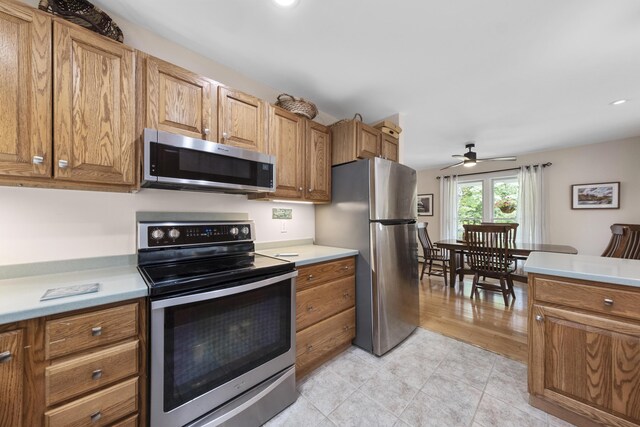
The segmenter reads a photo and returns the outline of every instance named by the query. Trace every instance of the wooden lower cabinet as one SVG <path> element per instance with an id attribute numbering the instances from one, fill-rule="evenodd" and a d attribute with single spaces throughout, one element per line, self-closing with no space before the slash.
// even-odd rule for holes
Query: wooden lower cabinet
<path id="1" fill-rule="evenodd" d="M 137 299 L 56 315 L 26 320 L 10 325 L 0 325 L 0 427 L 63 426 L 103 426 L 107 425 L 130 426 L 146 425 L 146 299 Z M 1 353 L 10 350 L 12 358 L 3 363 Z"/>
<path id="2" fill-rule="evenodd" d="M 599 283 L 536 275 L 529 275 L 530 302 L 529 339 L 529 391 L 533 397 L 532 404 L 579 425 L 586 425 L 590 422 L 614 426 L 632 426 L 640 424 L 640 322 L 634 319 L 638 313 L 625 310 L 626 300 L 617 300 L 629 293 L 640 295 L 640 290 Z M 582 294 L 585 301 L 584 308 L 578 308 Z M 594 307 L 595 298 L 599 299 L 599 305 Z M 573 289 L 573 294 L 566 293 L 567 289 Z M 581 288 L 585 288 L 583 293 L 576 292 Z M 621 309 L 616 311 L 618 303 Z"/>
<path id="3" fill-rule="evenodd" d="M 299 268 L 299 276 L 296 286 L 296 332 L 296 374 L 298 378 L 306 375 L 322 364 L 350 346 L 355 333 L 355 259 L 351 257 L 343 259 L 310 265 Z"/>
<path id="4" fill-rule="evenodd" d="M 23 395 L 24 368 L 23 343 L 23 331 L 19 329 L 0 334 L 0 427 L 10 427 L 22 425 Z"/>

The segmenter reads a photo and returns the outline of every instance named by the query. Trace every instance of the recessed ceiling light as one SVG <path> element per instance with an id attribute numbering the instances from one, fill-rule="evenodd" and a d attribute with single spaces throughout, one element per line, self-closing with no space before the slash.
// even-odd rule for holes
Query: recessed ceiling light
<path id="1" fill-rule="evenodd" d="M 271 0 L 278 6 L 284 8 L 289 8 L 295 6 L 298 2 L 298 0 Z"/>
<path id="2" fill-rule="evenodd" d="M 626 99 L 619 99 L 621 100 L 617 100 L 610 103 L 610 105 L 620 105 L 625 103 L 629 101 Z"/>

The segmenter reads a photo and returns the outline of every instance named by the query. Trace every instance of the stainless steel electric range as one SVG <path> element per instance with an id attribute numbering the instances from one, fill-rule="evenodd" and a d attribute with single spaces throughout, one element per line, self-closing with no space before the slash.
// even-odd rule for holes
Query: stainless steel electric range
<path id="1" fill-rule="evenodd" d="M 138 268 L 150 288 L 150 425 L 157 427 L 237 425 L 244 426 L 260 425 L 295 401 L 295 271 L 293 263 L 254 254 L 254 224 L 250 221 L 227 222 L 138 222 Z"/>

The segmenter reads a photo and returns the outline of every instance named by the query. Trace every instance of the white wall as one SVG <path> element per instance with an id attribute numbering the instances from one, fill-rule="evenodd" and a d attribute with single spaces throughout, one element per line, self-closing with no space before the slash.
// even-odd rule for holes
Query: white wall
<path id="1" fill-rule="evenodd" d="M 640 160 L 640 137 L 628 139 L 518 156 L 518 162 L 491 162 L 480 164 L 473 168 L 473 172 L 477 172 L 514 167 L 522 165 L 552 162 L 553 165 L 545 169 L 548 194 L 549 226 L 548 243 L 570 245 L 576 247 L 581 254 L 600 255 L 610 238 L 610 225 L 614 223 L 640 223 L 640 168 L 637 164 Z M 607 182 L 621 181 L 620 209 L 572 210 L 570 190 L 572 184 Z M 418 220 L 428 222 L 429 235 L 435 240 L 440 239 L 440 208 L 439 182 L 435 176 L 451 174 L 457 172 L 461 174 L 472 172 L 461 168 L 442 171 L 438 170 L 427 170 L 418 172 L 418 193 L 434 193 L 434 216 L 422 216 Z"/>
<path id="2" fill-rule="evenodd" d="M 246 196 L 144 189 L 136 194 L 119 194 L 99 192 L 26 188 L 0 187 L 0 265 L 126 254 L 133 254 L 136 250 L 135 211 L 229 212 L 245 212 L 256 222 L 257 242 L 314 238 L 315 233 L 314 206 L 295 204 L 285 204 L 246 200 Z M 274 103 L 279 91 L 252 80 L 228 68 L 132 24 L 121 17 L 111 14 L 124 32 L 126 44 Z M 293 220 L 271 220 L 271 207 L 288 207 L 293 209 Z M 316 120 L 326 124 L 334 122 L 335 118 L 322 113 Z M 24 0 L 30 6 L 37 6 L 37 0 Z M 287 233 L 281 233 L 282 223 L 286 223 Z"/>

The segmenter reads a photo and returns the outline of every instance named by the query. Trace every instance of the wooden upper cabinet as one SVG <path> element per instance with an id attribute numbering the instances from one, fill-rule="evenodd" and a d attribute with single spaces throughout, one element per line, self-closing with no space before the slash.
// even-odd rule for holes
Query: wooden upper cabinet
<path id="1" fill-rule="evenodd" d="M 361 122 L 356 122 L 356 156 L 359 158 L 369 158 L 378 156 L 380 154 L 381 136 L 381 132 L 378 130 Z"/>
<path id="2" fill-rule="evenodd" d="M 265 103 L 258 98 L 224 86 L 219 86 L 218 93 L 218 142 L 263 153 L 267 151 L 265 118 L 266 110 Z"/>
<path id="3" fill-rule="evenodd" d="M 212 101 L 212 93 L 214 84 L 211 80 L 172 64 L 149 56 L 146 60 L 146 122 L 145 127 L 176 133 L 199 139 L 212 140 L 216 139 L 215 125 L 215 113 Z"/>
<path id="4" fill-rule="evenodd" d="M 0 136 L 0 174 L 19 177 L 38 176 L 50 177 L 51 172 L 51 26 L 51 20 L 48 16 L 33 9 L 3 2 L 0 5 Z"/>
<path id="5" fill-rule="evenodd" d="M 359 159 L 376 157 L 380 155 L 381 135 L 380 131 L 357 120 L 352 120 L 340 123 L 331 127 L 332 149 L 332 165 L 337 165 L 353 161 Z"/>
<path id="6" fill-rule="evenodd" d="M 303 138 L 305 127 L 303 118 L 277 107 L 269 106 L 269 152 L 276 157 L 276 191 L 273 195 L 277 197 L 296 198 L 301 198 L 303 194 Z"/>
<path id="7" fill-rule="evenodd" d="M 22 425 L 23 386 L 24 368 L 24 350 L 22 330 L 17 330 L 0 334 L 0 427 L 13 427 Z"/>
<path id="8" fill-rule="evenodd" d="M 331 138 L 329 128 L 311 121 L 305 120 L 306 124 L 305 141 L 305 151 L 306 155 L 305 164 L 306 171 L 305 176 L 305 199 L 315 201 L 331 201 Z"/>
<path id="9" fill-rule="evenodd" d="M 61 21 L 56 20 L 53 25 L 54 39 L 54 175 L 56 179 L 113 184 L 134 184 L 135 127 L 135 87 L 134 50 L 126 46 Z"/>
<path id="10" fill-rule="evenodd" d="M 385 133 L 381 133 L 381 142 L 380 157 L 396 162 L 398 162 L 399 158 L 399 150 L 398 139 Z"/>

